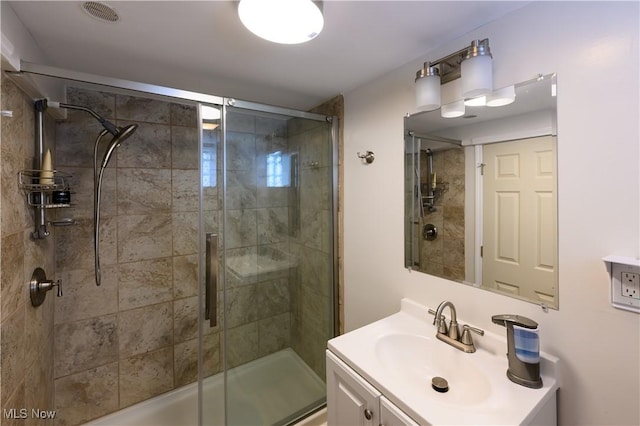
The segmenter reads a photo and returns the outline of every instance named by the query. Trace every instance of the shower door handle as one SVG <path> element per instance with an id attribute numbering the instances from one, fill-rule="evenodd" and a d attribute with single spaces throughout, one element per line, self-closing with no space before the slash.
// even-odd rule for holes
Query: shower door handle
<path id="1" fill-rule="evenodd" d="M 213 233 L 206 233 L 206 259 L 205 282 L 205 319 L 209 321 L 209 326 L 214 328 L 217 324 L 217 286 L 218 258 L 217 254 L 218 248 L 218 235 Z"/>

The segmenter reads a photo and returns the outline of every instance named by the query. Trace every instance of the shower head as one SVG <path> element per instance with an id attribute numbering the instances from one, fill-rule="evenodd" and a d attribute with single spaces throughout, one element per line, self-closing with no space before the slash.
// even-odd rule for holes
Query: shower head
<path id="1" fill-rule="evenodd" d="M 116 133 L 110 142 L 107 148 L 102 161 L 101 165 L 101 169 L 106 167 L 111 157 L 115 150 L 121 143 L 132 135 L 137 129 L 138 125 L 136 124 L 132 124 L 122 128 L 118 128 Z"/>
<path id="2" fill-rule="evenodd" d="M 118 137 L 119 128 L 112 123 L 105 119 L 96 112 L 88 108 L 83 106 L 61 103 L 59 102 L 47 101 L 46 105 L 51 107 L 69 109 L 79 110 L 87 112 L 97 119 L 104 128 L 115 137 Z"/>

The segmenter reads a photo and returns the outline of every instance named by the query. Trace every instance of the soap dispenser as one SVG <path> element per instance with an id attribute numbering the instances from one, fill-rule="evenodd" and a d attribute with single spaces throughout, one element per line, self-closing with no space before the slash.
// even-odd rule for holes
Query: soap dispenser
<path id="1" fill-rule="evenodd" d="M 543 386 L 542 380 L 540 376 L 540 366 L 539 345 L 538 324 L 534 321 L 526 317 L 510 314 L 492 315 L 492 322 L 499 325 L 506 327 L 507 331 L 508 359 L 508 364 L 507 377 L 512 381 L 523 386 L 537 389 Z"/>

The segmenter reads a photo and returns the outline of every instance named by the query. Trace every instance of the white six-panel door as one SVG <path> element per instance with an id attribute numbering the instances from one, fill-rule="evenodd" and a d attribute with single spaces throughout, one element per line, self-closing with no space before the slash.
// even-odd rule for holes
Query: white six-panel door
<path id="1" fill-rule="evenodd" d="M 482 286 L 544 303 L 553 303 L 556 293 L 557 269 L 556 254 L 557 248 L 556 145 L 554 136 L 541 137 L 483 145 L 483 269 Z"/>

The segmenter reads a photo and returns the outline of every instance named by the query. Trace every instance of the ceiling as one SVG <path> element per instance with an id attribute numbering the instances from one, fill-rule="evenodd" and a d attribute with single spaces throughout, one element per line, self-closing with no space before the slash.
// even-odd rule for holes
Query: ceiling
<path id="1" fill-rule="evenodd" d="M 104 22 L 88 15 L 77 1 L 12 1 L 8 2 L 48 58 L 46 64 L 100 75 L 174 87 L 222 96 L 226 96 L 300 109 L 308 109 L 338 94 L 350 91 L 411 61 L 424 61 L 424 53 L 523 6 L 530 2 L 492 1 L 330 1 L 323 2 L 325 25 L 320 35 L 312 41 L 298 45 L 278 45 L 259 39 L 243 27 L 237 15 L 237 1 L 104 1 L 118 12 L 120 20 L 114 23 Z"/>

